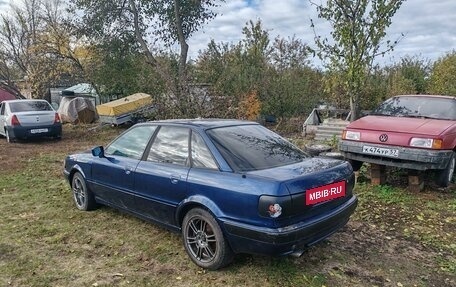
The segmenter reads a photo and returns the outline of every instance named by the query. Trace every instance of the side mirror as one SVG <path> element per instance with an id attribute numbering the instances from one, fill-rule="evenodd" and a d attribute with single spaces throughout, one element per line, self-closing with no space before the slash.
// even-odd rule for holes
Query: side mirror
<path id="1" fill-rule="evenodd" d="M 106 156 L 104 154 L 104 150 L 103 146 L 97 146 L 92 149 L 92 155 L 98 157 L 102 158 Z"/>

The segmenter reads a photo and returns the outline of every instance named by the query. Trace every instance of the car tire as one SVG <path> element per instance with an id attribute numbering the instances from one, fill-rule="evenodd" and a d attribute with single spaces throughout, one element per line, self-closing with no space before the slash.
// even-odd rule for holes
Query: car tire
<path id="1" fill-rule="evenodd" d="M 96 204 L 93 193 L 87 188 L 86 182 L 84 178 L 80 172 L 76 172 L 73 176 L 71 184 L 72 191 L 73 195 L 73 199 L 76 206 L 80 210 L 87 211 L 95 209 Z"/>
<path id="2" fill-rule="evenodd" d="M 216 270 L 222 268 L 230 263 L 234 259 L 234 254 L 225 238 L 219 225 L 213 216 L 206 210 L 199 208 L 194 208 L 189 211 L 184 218 L 182 225 L 183 242 L 186 252 L 195 264 L 203 268 L 211 270 Z"/>
<path id="3" fill-rule="evenodd" d="M 451 182 L 453 178 L 456 164 L 456 157 L 454 151 L 450 159 L 446 168 L 438 172 L 437 179 L 436 183 L 440 186 L 443 187 L 447 187 Z"/>
<path id="4" fill-rule="evenodd" d="M 8 130 L 5 130 L 5 133 L 6 139 L 8 143 L 12 143 L 15 142 L 14 136 L 13 138 Z"/>

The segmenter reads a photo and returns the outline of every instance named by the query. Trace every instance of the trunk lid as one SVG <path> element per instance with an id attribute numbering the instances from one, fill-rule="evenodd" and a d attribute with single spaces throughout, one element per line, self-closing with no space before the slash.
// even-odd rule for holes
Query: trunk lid
<path id="1" fill-rule="evenodd" d="M 291 202 L 287 204 L 283 214 L 278 220 L 278 225 L 288 225 L 319 215 L 337 207 L 347 201 L 351 198 L 354 185 L 354 176 L 352 168 L 348 163 L 344 161 L 318 157 L 314 157 L 295 164 L 264 170 L 249 172 L 250 174 L 267 178 L 274 178 L 282 181 L 287 188 L 290 196 Z M 325 186 L 337 182 L 344 182 L 345 192 L 344 196 L 314 204 L 306 204 L 306 194 L 309 190 Z"/>
<path id="2" fill-rule="evenodd" d="M 50 125 L 54 124 L 55 118 L 55 112 L 53 111 L 32 111 L 30 112 L 25 112 L 15 113 L 15 114 L 19 121 L 22 126 L 27 126 L 31 127 L 36 126 L 43 126 Z"/>

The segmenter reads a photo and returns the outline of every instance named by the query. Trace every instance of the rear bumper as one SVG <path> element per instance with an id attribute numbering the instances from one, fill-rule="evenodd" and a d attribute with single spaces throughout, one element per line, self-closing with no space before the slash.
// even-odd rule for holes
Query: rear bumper
<path id="1" fill-rule="evenodd" d="M 329 212 L 315 218 L 292 225 L 276 229 L 247 225 L 229 221 L 223 222 L 231 248 L 237 253 L 261 254 L 275 256 L 282 255 L 286 255 L 302 251 L 314 244 L 326 238 L 344 226 L 348 221 L 350 216 L 356 208 L 357 204 L 357 197 L 353 195 L 347 202 Z"/>
<path id="2" fill-rule="evenodd" d="M 382 148 L 391 148 L 398 149 L 399 152 L 397 157 L 385 157 L 363 153 L 363 146 L 367 143 L 342 140 L 339 145 L 339 149 L 344 155 L 346 159 L 354 160 L 382 165 L 418 170 L 443 169 L 447 166 L 450 158 L 451 158 L 453 151 L 449 150 L 434 150 L 403 147 L 374 144 L 369 144 L 367 145 Z"/>
<path id="3" fill-rule="evenodd" d="M 52 124 L 54 125 L 37 126 L 29 127 L 21 126 L 7 127 L 11 137 L 16 138 L 21 138 L 25 139 L 26 138 L 49 137 L 60 137 L 62 133 L 62 124 Z M 38 131 L 40 130 L 47 130 L 45 131 Z"/>

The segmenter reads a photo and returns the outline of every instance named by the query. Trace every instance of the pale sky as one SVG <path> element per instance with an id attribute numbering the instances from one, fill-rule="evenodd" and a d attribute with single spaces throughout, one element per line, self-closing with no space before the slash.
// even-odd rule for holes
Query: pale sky
<path id="1" fill-rule="evenodd" d="M 212 38 L 217 42 L 238 42 L 241 37 L 241 30 L 247 21 L 261 19 L 264 26 L 269 32 L 272 39 L 277 35 L 287 38 L 295 35 L 311 47 L 315 47 L 314 40 L 314 34 L 310 26 L 310 19 L 315 20 L 317 33 L 323 36 L 329 34 L 329 25 L 317 18 L 316 8 L 306 0 L 228 0 L 218 8 L 220 15 L 206 26 L 204 30 L 194 35 L 189 44 L 192 50 L 192 55 L 207 46 L 207 42 Z M 456 0 L 407 0 L 401 7 L 394 17 L 392 24 L 387 31 L 386 39 L 396 40 L 402 33 L 405 35 L 392 53 L 379 60 L 380 63 L 388 64 L 399 61 L 402 56 L 417 56 L 424 59 L 435 60 L 456 48 Z M 315 0 L 319 4 L 321 0 Z"/>
<path id="2" fill-rule="evenodd" d="M 205 49 L 212 38 L 217 42 L 226 42 L 237 43 L 242 37 L 241 30 L 249 20 L 262 19 L 264 28 L 268 30 L 272 41 L 278 35 L 286 38 L 294 36 L 314 48 L 314 35 L 310 25 L 310 19 L 313 19 L 316 24 L 317 33 L 323 36 L 329 34 L 329 26 L 319 20 L 316 15 L 316 9 L 306 0 L 226 0 L 217 10 L 219 15 L 189 40 L 190 49 L 189 54 L 192 58 L 196 58 L 198 51 Z M 402 56 L 417 56 L 423 59 L 435 60 L 456 48 L 456 0 L 407 0 L 393 18 L 393 22 L 387 32 L 386 39 L 396 40 L 403 32 L 404 36 L 393 52 L 378 61 L 384 64 L 388 64 L 399 61 Z M 0 11 L 6 9 L 5 3 L 18 0 L 0 0 Z M 319 61 L 315 60 L 314 64 L 318 65 Z M 321 0 L 313 1 L 319 3 Z"/>

